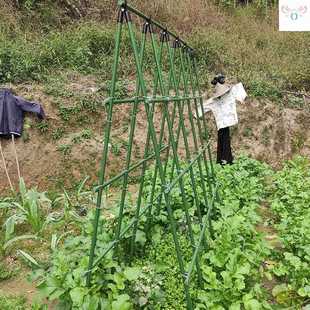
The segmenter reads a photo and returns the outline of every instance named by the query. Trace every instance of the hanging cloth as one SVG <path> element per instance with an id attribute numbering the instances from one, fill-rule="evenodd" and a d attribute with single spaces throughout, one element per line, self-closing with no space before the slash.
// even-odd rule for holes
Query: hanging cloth
<path id="1" fill-rule="evenodd" d="M 12 144 L 16 162 L 19 181 L 21 179 L 21 175 L 19 163 L 15 143 L 15 137 L 20 137 L 22 133 L 24 118 L 24 112 L 31 112 L 36 114 L 41 119 L 45 118 L 44 110 L 40 104 L 32 102 L 27 101 L 20 97 L 16 96 L 8 89 L 0 89 L 0 151 L 3 167 L 11 189 L 14 193 L 14 188 L 8 171 L 7 166 L 5 159 L 1 142 L 1 138 L 11 137 Z"/>
<path id="2" fill-rule="evenodd" d="M 27 101 L 20 97 L 16 96 L 8 89 L 0 89 L 0 136 L 9 136 L 13 135 L 17 137 L 21 136 L 23 127 L 24 117 L 24 112 L 31 112 L 36 114 L 41 119 L 45 118 L 44 110 L 40 104 L 32 102 Z"/>

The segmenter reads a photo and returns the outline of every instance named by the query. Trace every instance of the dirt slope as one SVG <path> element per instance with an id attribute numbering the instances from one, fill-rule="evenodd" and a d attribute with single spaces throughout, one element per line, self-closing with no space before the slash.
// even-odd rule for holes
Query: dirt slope
<path id="1" fill-rule="evenodd" d="M 20 138 L 16 143 L 22 174 L 29 186 L 37 185 L 40 189 L 59 188 L 72 185 L 87 175 L 91 176 L 91 180 L 96 181 L 102 152 L 103 130 L 105 119 L 105 112 L 102 108 L 92 113 L 86 113 L 88 124 L 68 123 L 62 119 L 59 111 L 58 98 L 52 95 L 47 95 L 46 89 L 40 84 L 14 86 L 14 88 L 19 94 L 42 103 L 47 115 L 47 130 L 42 130 L 34 117 L 27 116 L 25 124 L 26 138 Z M 233 149 L 236 154 L 245 153 L 276 166 L 285 159 L 291 158 L 295 154 L 310 155 L 310 134 L 306 131 L 310 112 L 305 109 L 284 108 L 277 104 L 263 100 L 259 101 L 248 99 L 246 103 L 238 106 L 240 124 L 232 129 L 232 138 Z M 117 106 L 114 113 L 112 137 L 108 169 L 107 173 L 111 176 L 117 174 L 124 165 L 126 153 L 130 111 L 131 106 Z M 142 109 L 138 116 L 133 149 L 133 163 L 143 155 L 146 138 L 146 118 Z M 95 93 L 98 89 L 94 80 L 81 78 L 77 81 L 75 76 L 67 86 L 79 94 L 88 93 Z M 2 140 L 2 144 L 9 172 L 16 187 L 17 184 L 17 171 L 11 142 Z M 8 191 L 8 184 L 1 161 L 0 186 L 0 192 Z M 216 131 L 213 116 L 208 116 L 213 142 L 212 147 L 216 151 Z M 58 138 L 52 139 L 58 128 L 65 128 L 64 133 Z M 155 122 L 158 133 L 160 126 L 160 113 L 156 113 Z M 89 130 L 92 135 L 82 138 L 84 130 Z M 63 98 L 62 104 L 67 106 L 73 103 Z M 180 152 L 184 154 L 181 144 Z M 185 126 L 189 126 L 188 121 Z"/>

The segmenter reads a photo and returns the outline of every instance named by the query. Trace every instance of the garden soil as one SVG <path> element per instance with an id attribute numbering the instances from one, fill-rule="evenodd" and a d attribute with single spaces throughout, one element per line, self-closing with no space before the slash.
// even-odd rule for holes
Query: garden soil
<path id="1" fill-rule="evenodd" d="M 66 134 L 58 140 L 52 140 L 50 131 L 43 133 L 36 128 L 37 120 L 31 116 L 26 116 L 26 122 L 32 125 L 26 127 L 27 139 L 21 138 L 17 140 L 16 145 L 22 175 L 28 186 L 36 186 L 41 190 L 56 189 L 76 183 L 86 176 L 90 176 L 90 182 L 95 182 L 97 178 L 103 146 L 103 131 L 105 120 L 105 112 L 100 112 L 99 121 L 89 127 L 82 128 L 77 124 L 73 126 L 65 124 L 58 114 L 58 110 L 54 103 L 53 97 L 46 95 L 41 86 L 25 85 L 18 85 L 19 95 L 27 96 L 31 93 L 32 99 L 42 103 L 47 115 L 47 122 L 49 127 L 67 127 Z M 291 158 L 297 154 L 310 156 L 310 135 L 307 129 L 310 116 L 310 109 L 289 108 L 264 100 L 254 100 L 248 99 L 246 103 L 238 105 L 239 115 L 239 125 L 232 128 L 232 147 L 235 155 L 244 153 L 277 167 L 285 160 Z M 114 176 L 123 169 L 126 156 L 126 141 L 128 137 L 131 106 L 116 106 L 113 121 L 113 128 L 107 172 L 108 176 Z M 137 162 L 143 155 L 147 132 L 147 124 L 145 114 L 141 106 L 138 116 L 133 149 L 132 162 Z M 11 140 L 1 140 L 9 172 L 16 189 L 18 184 L 17 170 Z M 216 152 L 216 129 L 213 115 L 207 115 L 212 141 L 212 150 Z M 83 129 L 91 129 L 93 136 L 78 143 L 71 143 L 73 137 Z M 4 169 L 1 162 L 0 185 L 0 193 L 8 192 L 9 188 Z M 158 135 L 161 122 L 159 106 L 154 120 L 156 129 Z M 70 149 L 66 155 L 61 150 L 62 145 L 70 145 Z M 89 90 L 93 91 L 94 87 L 90 81 L 84 81 Z M 184 157 L 184 145 L 180 144 L 179 154 Z M 186 128 L 190 128 L 188 119 L 185 117 Z M 77 88 L 78 83 L 72 86 Z M 167 141 L 166 135 L 163 141 Z"/>

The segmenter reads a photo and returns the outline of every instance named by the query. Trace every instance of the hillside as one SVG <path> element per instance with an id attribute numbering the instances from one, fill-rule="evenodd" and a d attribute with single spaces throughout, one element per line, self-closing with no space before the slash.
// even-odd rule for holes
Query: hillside
<path id="1" fill-rule="evenodd" d="M 82 5 L 83 17 L 77 17 L 63 4 L 51 2 L 26 2 L 18 8 L 4 1 L 1 16 L 0 81 L 2 87 L 9 87 L 26 98 L 42 103 L 47 113 L 47 121 L 39 124 L 31 117 L 26 119 L 24 137 L 18 141 L 17 146 L 22 172 L 28 184 L 37 185 L 43 189 L 70 186 L 88 174 L 96 181 L 96 172 L 101 155 L 102 130 L 105 120 L 102 103 L 108 95 L 113 53 L 116 8 L 106 3 Z M 240 108 L 242 112 L 240 124 L 233 133 L 235 153 L 245 152 L 278 166 L 283 159 L 289 158 L 298 153 L 309 154 L 309 144 L 305 121 L 308 116 L 309 96 L 298 95 L 310 90 L 309 53 L 309 33 L 278 33 L 276 10 L 270 9 L 267 16 L 260 16 L 259 10 L 254 7 L 240 7 L 233 12 L 197 1 L 183 1 L 176 7 L 174 3 L 157 2 L 149 6 L 137 1 L 136 5 L 180 33 L 196 50 L 199 58 L 200 80 L 203 88 L 210 89 L 210 80 L 215 73 L 222 72 L 232 81 L 242 81 L 250 95 L 246 105 Z M 119 84 L 119 92 L 129 92 L 133 58 L 127 46 L 124 50 L 125 61 L 121 64 L 122 80 Z M 10 143 L 4 142 L 4 154 L 9 159 L 8 166 L 16 184 L 17 179 Z M 122 144 L 126 143 L 125 136 L 114 142 L 122 154 Z M 7 188 L 6 177 L 0 174 L 0 190 Z M 119 124 L 119 130 L 126 125 L 126 114 Z M 210 127 L 214 127 L 214 120 L 210 117 Z"/>

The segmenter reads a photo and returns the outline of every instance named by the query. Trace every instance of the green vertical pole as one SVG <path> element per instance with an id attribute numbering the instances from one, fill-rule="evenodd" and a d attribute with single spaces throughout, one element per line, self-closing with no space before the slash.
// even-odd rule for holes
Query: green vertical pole
<path id="1" fill-rule="evenodd" d="M 169 57 L 169 61 L 172 73 L 171 80 L 173 81 L 172 84 L 172 88 L 175 92 L 176 88 L 178 90 L 180 86 L 181 79 L 180 76 L 177 80 L 177 77 L 175 75 L 175 67 L 172 56 L 170 55 L 174 56 L 175 54 L 175 50 L 180 47 L 176 46 L 173 48 L 168 45 L 170 44 L 167 44 L 168 53 Z M 180 119 L 179 121 L 176 134 L 176 148 L 178 149 L 181 131 L 181 126 Z M 170 182 L 172 181 L 174 174 L 175 166 L 175 162 L 173 162 L 172 165 L 171 173 L 170 178 Z M 183 100 L 181 104 L 182 109 L 183 111 L 184 104 Z M 176 109 L 177 105 L 174 105 L 174 109 Z M 176 113 L 176 111 L 173 111 L 173 113 Z M 172 57 L 172 62 L 171 60 Z"/>
<path id="2" fill-rule="evenodd" d="M 162 185 L 165 186 L 166 184 L 164 173 L 160 157 L 160 152 L 157 140 L 152 116 L 150 110 L 149 104 L 146 100 L 145 104 L 145 108 L 150 129 L 152 142 L 153 142 L 154 149 L 156 156 L 156 163 L 159 168 L 159 173 Z M 170 204 L 170 199 L 169 195 L 166 191 L 164 195 L 170 221 L 172 232 L 176 250 L 179 265 L 181 273 L 184 278 L 185 274 L 184 264 L 178 239 L 177 234 L 176 225 L 172 210 Z M 133 48 L 136 67 L 139 80 L 141 84 L 143 96 L 146 98 L 147 96 L 147 90 L 145 85 L 142 71 L 139 62 L 139 57 L 135 39 L 130 20 L 127 24 L 128 25 L 130 40 Z M 189 291 L 189 287 L 185 284 L 185 279 L 183 278 L 183 282 L 185 290 L 186 300 L 188 309 L 191 310 L 193 309 L 192 303 Z"/>
<path id="3" fill-rule="evenodd" d="M 201 121 L 199 117 L 198 116 L 198 101 L 201 103 L 200 99 L 194 99 L 194 104 L 196 116 L 196 120 L 198 129 L 198 134 L 201 146 L 203 147 L 204 143 L 203 135 L 204 135 L 202 126 L 201 125 Z M 196 97 L 197 95 L 197 90 L 195 86 L 193 74 L 192 69 L 193 63 L 193 61 L 188 54 L 187 59 L 189 71 L 190 81 L 192 93 L 192 96 Z M 207 181 L 209 190 L 210 198 L 212 195 L 212 186 L 211 182 L 212 172 L 212 170 L 210 175 L 210 172 L 206 153 L 205 151 L 203 154 L 205 168 L 207 175 Z M 210 162 L 210 167 L 212 163 L 212 158 L 209 158 Z M 205 115 L 203 115 L 202 118 L 205 123 Z M 210 156 L 211 152 L 207 154 Z M 200 96 L 200 93 L 198 93 L 198 96 Z"/>
<path id="4" fill-rule="evenodd" d="M 199 85 L 198 75 L 196 61 L 194 57 L 192 60 L 193 61 L 194 81 L 195 89 L 198 93 L 200 98 L 199 102 L 200 104 L 200 108 L 203 114 L 203 99 L 200 97 L 202 96 Z M 204 136 L 207 141 L 210 139 L 209 134 L 208 127 L 206 121 L 204 113 L 202 116 L 203 124 Z M 208 154 L 210 161 L 211 174 L 213 179 L 214 182 L 215 180 L 215 173 L 213 164 L 212 159 L 211 147 L 209 145 L 208 147 Z"/>
<path id="5" fill-rule="evenodd" d="M 180 120 L 180 124 L 182 132 L 184 142 L 186 158 L 189 165 L 191 161 L 191 157 L 186 133 L 186 129 L 184 123 L 183 117 L 184 111 L 184 102 L 179 102 L 177 103 Z M 202 215 L 200 207 L 199 196 L 197 190 L 197 186 L 193 169 L 191 166 L 189 171 L 192 188 L 194 195 L 194 199 L 201 227 L 202 227 Z M 187 85 L 187 81 L 185 77 L 185 69 L 184 67 L 181 48 L 179 48 L 180 59 L 181 63 L 181 67 L 180 82 L 183 77 L 184 96 L 188 97 Z M 185 100 L 188 105 L 188 115 L 192 125 L 192 116 L 190 106 L 190 100 Z M 180 96 L 180 94 L 176 80 L 173 77 L 173 81 L 175 88 L 176 96 Z M 174 65 L 171 59 L 171 51 L 169 55 L 170 64 L 174 70 Z M 193 126 L 192 131 L 194 136 L 194 140 L 196 143 L 196 137 Z M 195 151 L 198 152 L 198 148 L 195 142 Z M 197 161 L 198 165 L 200 164 L 200 157 Z M 204 238 L 204 246 L 206 249 L 206 242 Z M 204 181 L 201 177 L 201 183 L 204 183 Z"/>
<path id="6" fill-rule="evenodd" d="M 95 251 L 97 240 L 98 229 L 101 210 L 102 197 L 103 193 L 103 189 L 102 185 L 104 184 L 105 176 L 105 172 L 109 147 L 109 141 L 112 123 L 113 107 L 113 101 L 115 94 L 116 85 L 117 77 L 117 71 L 119 62 L 120 48 L 121 36 L 122 28 L 122 24 L 119 20 L 117 27 L 115 43 L 115 53 L 113 69 L 112 74 L 112 85 L 110 94 L 110 98 L 107 119 L 105 130 L 104 140 L 103 157 L 101 163 L 99 181 L 99 185 L 100 185 L 97 197 L 96 208 L 94 222 L 94 230 L 93 232 L 89 258 L 88 270 L 86 282 L 87 286 L 90 286 L 92 273 L 91 270 L 93 266 Z"/>
<path id="7" fill-rule="evenodd" d="M 168 146 L 166 154 L 166 159 L 164 167 L 164 174 L 166 178 L 167 169 L 169 161 L 169 157 L 171 146 L 170 139 L 168 136 Z M 169 42 L 169 37 L 167 33 L 163 32 L 161 36 L 161 45 L 160 56 L 163 51 L 162 48 L 164 44 L 164 42 Z M 153 198 L 153 194 L 154 194 L 157 177 L 158 172 L 158 168 L 156 165 L 154 175 L 155 173 L 155 177 L 153 180 L 151 195 L 151 199 Z M 170 90 L 170 86 L 172 82 L 172 71 L 171 66 L 169 70 L 169 75 L 167 87 L 167 92 L 168 94 Z M 157 203 L 157 215 L 159 214 L 163 196 L 161 194 L 160 196 Z M 174 123 L 174 121 L 176 113 L 176 105 L 173 106 L 172 119 L 172 123 Z M 156 74 L 156 86 L 158 86 L 158 81 L 159 77 L 158 74 L 158 70 L 155 70 Z M 163 138 L 163 132 L 161 129 L 160 136 L 160 144 Z M 164 110 L 163 112 L 162 119 L 165 120 Z M 160 68 L 161 66 L 161 60 L 160 62 Z M 174 58 L 174 53 L 173 56 Z"/>
<path id="8" fill-rule="evenodd" d="M 133 232 L 131 240 L 131 254 L 133 255 L 136 236 L 137 231 L 138 227 L 138 220 L 140 212 L 142 200 L 144 184 L 145 180 L 145 175 L 147 164 L 146 160 L 143 164 L 141 171 L 141 179 L 139 189 L 137 202 L 135 216 L 135 221 L 133 229 Z M 148 125 L 148 128 L 146 144 L 144 152 L 144 158 L 147 158 L 149 153 L 150 137 L 150 130 Z M 155 190 L 154 191 L 157 177 L 157 173 L 158 172 L 154 173 L 151 195 L 150 201 L 152 205 L 152 203 Z M 157 92 L 158 82 L 158 78 L 155 77 L 154 88 L 153 93 L 153 97 L 155 97 Z M 147 231 L 149 230 L 150 224 L 150 218 L 152 210 L 150 205 L 148 215 Z M 152 118 L 153 120 L 153 116 L 155 107 L 155 103 L 153 103 L 151 109 Z M 162 118 L 161 132 L 165 131 L 164 130 L 164 118 Z M 163 46 L 161 43 L 160 54 L 160 62 L 161 60 L 162 52 L 162 48 Z M 143 36 L 147 36 L 147 32 L 144 32 Z"/>
<path id="9" fill-rule="evenodd" d="M 164 112 L 166 116 L 170 140 L 173 152 L 173 158 L 178 172 L 179 174 L 181 170 L 181 166 L 179 162 L 177 147 L 174 137 L 173 128 L 169 114 L 168 107 L 168 102 L 164 102 L 163 105 Z M 182 200 L 188 228 L 189 232 L 189 235 L 193 251 L 195 251 L 195 243 L 191 220 L 188 209 L 188 204 L 186 199 L 186 195 L 183 182 L 183 178 L 180 178 L 179 182 L 179 186 L 181 193 Z M 166 95 L 161 72 L 158 60 L 158 54 L 156 45 L 153 33 L 151 33 L 152 46 L 153 52 L 155 58 L 156 68 L 158 71 L 159 79 L 159 83 L 162 94 L 164 96 Z M 183 116 L 181 112 L 181 107 L 179 101 L 175 104 L 177 104 L 180 115 L 179 114 L 181 128 L 183 132 L 183 136 L 185 134 L 185 130 L 183 120 Z M 199 263 L 200 262 L 196 261 L 196 265 L 199 281 L 202 284 L 202 276 Z M 172 78 L 175 79 L 175 77 Z"/>
<path id="10" fill-rule="evenodd" d="M 133 106 L 129 133 L 128 146 L 126 160 L 125 168 L 126 172 L 123 179 L 121 199 L 120 204 L 118 220 L 118 223 L 115 236 L 116 240 L 118 240 L 121 232 L 122 221 L 123 217 L 124 207 L 127 190 L 129 173 L 128 172 L 130 165 L 132 153 L 132 148 L 136 123 L 136 119 L 138 108 L 139 103 L 138 99 L 136 99 Z M 143 60 L 145 48 L 146 38 L 145 32 L 142 37 L 141 49 L 140 56 L 140 63 L 141 69 L 143 66 Z M 140 97 L 139 96 L 140 92 L 140 84 L 137 78 L 136 89 L 136 98 Z"/>
<path id="11" fill-rule="evenodd" d="M 199 150 L 195 126 L 193 118 L 192 108 L 190 102 L 190 100 L 186 100 L 187 102 L 188 114 L 191 127 L 192 135 L 193 135 L 194 147 L 197 154 Z M 186 73 L 184 61 L 183 56 L 183 51 L 180 50 L 181 68 L 181 76 L 183 77 L 184 89 L 186 97 L 190 96 L 189 92 L 188 85 L 188 76 Z M 208 203 L 207 192 L 206 190 L 203 173 L 200 156 L 197 162 L 199 174 L 201 182 L 201 186 L 203 193 L 204 202 L 207 209 Z M 200 222 L 201 227 L 201 229 L 203 224 L 202 219 L 202 214 L 199 205 L 199 200 L 197 199 L 198 201 L 196 202 L 197 206 L 196 206 Z M 204 244 L 205 250 L 206 248 L 206 244 L 205 239 L 203 239 L 204 241 L 203 246 Z M 193 192 L 197 195 L 198 195 L 196 191 Z M 191 177 L 194 179 L 194 176 Z M 190 157 L 188 160 L 190 161 Z"/>
<path id="12" fill-rule="evenodd" d="M 175 52 L 176 48 L 171 48 L 169 44 L 169 40 L 166 41 L 166 46 L 168 53 L 169 58 L 168 56 L 170 66 L 169 73 L 169 83 L 167 91 L 168 96 L 170 93 L 170 85 L 172 90 L 172 91 L 176 92 L 176 88 L 178 91 L 180 84 L 181 80 L 181 76 L 177 79 L 176 80 L 175 73 L 175 69 L 174 62 L 176 53 Z M 181 131 L 181 125 L 179 121 L 176 133 L 176 149 L 178 149 Z M 178 105 L 174 104 L 172 114 L 171 123 L 173 128 L 176 115 L 177 106 Z M 170 181 L 171 183 L 174 175 L 175 163 L 176 162 L 173 162 L 172 167 L 170 174 Z M 168 159 L 169 157 L 170 151 L 171 150 L 170 145 L 172 143 L 169 143 L 169 147 L 167 150 L 166 158 Z M 164 167 L 165 175 L 168 165 L 168 160 L 167 160 L 165 164 L 165 169 Z M 160 206 L 161 202 L 162 197 L 160 197 L 159 202 Z M 181 103 L 182 109 L 183 109 L 184 102 Z"/>
<path id="13" fill-rule="evenodd" d="M 208 165 L 207 157 L 205 152 L 203 152 L 203 156 L 205 167 L 205 168 L 207 175 L 207 181 L 209 190 L 210 198 L 211 200 L 213 190 L 212 185 L 211 178 Z M 204 146 L 204 142 L 202 136 L 202 130 L 200 120 L 198 116 L 198 106 L 196 98 L 194 101 L 194 105 L 196 116 L 198 131 L 200 139 L 200 143 L 202 147 Z M 192 75 L 191 66 L 192 65 L 191 60 L 187 54 L 189 68 L 190 78 L 192 89 L 192 95 L 195 96 L 195 88 L 194 88 Z M 209 229 L 211 237 L 214 238 L 214 232 L 212 228 L 211 216 L 211 212 L 209 212 L 210 214 L 208 218 L 209 225 Z M 206 203 L 207 203 L 206 206 L 208 206 L 208 203 L 206 190 L 205 188 L 203 189 Z M 202 168 L 199 168 L 201 177 L 203 177 L 203 175 Z M 212 163 L 212 158 L 209 158 L 210 164 Z M 204 114 L 202 117 L 205 118 Z M 209 142 L 208 140 L 207 143 Z"/>
<path id="14" fill-rule="evenodd" d="M 163 110 L 161 116 L 161 121 L 159 137 L 159 143 L 160 147 L 163 142 L 165 126 L 165 122 L 166 118 L 164 113 Z M 150 200 L 152 202 L 154 198 L 156 183 L 157 183 L 158 171 L 158 167 L 156 164 L 155 168 L 154 175 L 152 182 L 152 187 L 151 191 Z M 146 231 L 149 233 L 152 220 L 151 218 L 152 214 L 152 207 L 153 203 L 152 203 L 150 208 L 149 209 L 146 227 Z M 152 96 L 156 96 L 157 91 L 158 87 L 159 76 L 157 70 L 155 70 L 155 77 L 154 75 L 155 81 L 155 88 Z M 163 54 L 163 42 L 161 42 L 160 48 L 160 52 L 159 61 L 161 65 L 161 63 Z M 156 203 L 158 211 L 161 204 L 162 195 L 160 195 L 160 196 L 157 202 Z M 163 184 L 161 184 L 162 188 L 162 192 L 164 191 Z M 164 168 L 164 176 L 166 176 L 166 171 Z M 168 141 L 168 149 L 170 148 L 170 144 Z M 152 28 L 150 28 L 150 31 L 152 31 Z"/>
<path id="15" fill-rule="evenodd" d="M 201 96 L 202 95 L 200 90 L 199 83 L 197 66 L 195 57 L 193 57 L 192 60 L 193 69 L 194 81 L 193 85 L 195 85 L 195 92 L 197 91 L 199 95 L 200 99 L 199 101 L 201 112 L 202 110 L 202 120 L 204 136 L 207 141 L 209 141 L 210 137 L 209 136 L 209 132 L 207 124 L 204 113 L 203 112 L 203 100 Z M 213 163 L 212 158 L 212 156 L 210 144 L 208 144 L 208 149 L 207 147 L 210 166 L 213 187 L 215 188 L 216 177 Z M 217 189 L 216 194 L 216 201 L 220 203 L 220 197 Z M 206 171 L 208 175 L 208 170 L 208 166 L 206 166 Z M 198 113 L 197 116 L 198 118 Z"/>

